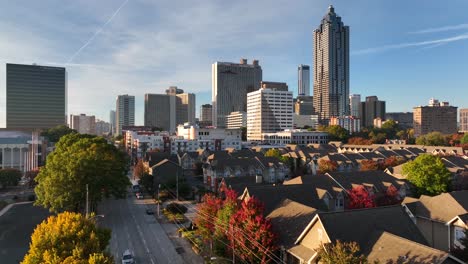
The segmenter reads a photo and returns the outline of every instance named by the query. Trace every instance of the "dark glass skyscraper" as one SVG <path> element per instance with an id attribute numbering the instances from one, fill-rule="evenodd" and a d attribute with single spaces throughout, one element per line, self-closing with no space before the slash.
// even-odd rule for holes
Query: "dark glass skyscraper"
<path id="1" fill-rule="evenodd" d="M 6 64 L 6 125 L 7 129 L 24 130 L 45 129 L 66 124 L 67 96 L 67 86 L 66 69 L 62 67 L 54 67 L 34 65 Z"/>

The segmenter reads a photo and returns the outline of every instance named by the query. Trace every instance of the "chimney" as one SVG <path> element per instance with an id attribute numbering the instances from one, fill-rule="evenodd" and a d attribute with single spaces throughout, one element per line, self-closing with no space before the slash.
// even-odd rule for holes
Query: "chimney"
<path id="1" fill-rule="evenodd" d="M 254 66 L 258 66 L 259 65 L 259 61 L 254 59 L 253 62 L 252 62 Z"/>
<path id="2" fill-rule="evenodd" d="M 248 61 L 246 60 L 248 59 L 242 58 L 241 57 L 240 64 L 247 64 Z"/>

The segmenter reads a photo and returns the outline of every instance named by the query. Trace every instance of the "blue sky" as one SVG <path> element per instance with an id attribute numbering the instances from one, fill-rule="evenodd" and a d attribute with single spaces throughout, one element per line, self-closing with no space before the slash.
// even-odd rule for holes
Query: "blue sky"
<path id="1" fill-rule="evenodd" d="M 376 95 L 387 102 L 387 111 L 411 111 L 413 106 L 427 104 L 428 98 L 435 97 L 463 109 L 468 106 L 468 1 L 462 0 L 435 1 L 379 0 L 330 1 L 302 0 L 221 1 L 215 0 L 192 1 L 164 0 L 78 0 L 70 1 L 48 0 L 34 1 L 18 0 L 12 1 L 0 0 L 0 128 L 5 126 L 5 62 L 66 66 L 68 71 L 68 114 L 95 114 L 99 119 L 109 120 L 109 110 L 115 107 L 115 98 L 119 93 L 136 95 L 136 124 L 143 124 L 143 94 L 148 93 L 163 93 L 168 86 L 174 85 L 197 95 L 197 106 L 211 101 L 211 64 L 216 61 L 237 61 L 241 58 L 259 59 L 263 70 L 264 80 L 287 82 L 291 90 L 297 93 L 297 64 L 312 64 L 312 32 L 319 24 L 329 4 L 333 4 L 336 12 L 350 28 L 350 90 L 363 96 Z"/>

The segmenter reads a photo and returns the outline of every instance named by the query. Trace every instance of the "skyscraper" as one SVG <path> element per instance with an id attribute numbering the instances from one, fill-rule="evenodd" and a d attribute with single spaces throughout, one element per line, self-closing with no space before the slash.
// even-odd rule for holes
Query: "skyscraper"
<path id="1" fill-rule="evenodd" d="M 111 109 L 109 118 L 110 128 L 110 133 L 115 134 L 116 122 L 116 113 L 113 109 L 112 111 Z"/>
<path id="2" fill-rule="evenodd" d="M 298 96 L 310 96 L 310 66 L 302 64 L 298 66 Z"/>
<path id="3" fill-rule="evenodd" d="M 71 128 L 76 130 L 78 133 L 83 134 L 88 134 L 95 135 L 96 133 L 96 123 L 95 116 L 88 116 L 85 114 L 82 114 L 78 115 L 70 115 L 70 126 Z"/>
<path id="4" fill-rule="evenodd" d="M 365 102 L 361 102 L 360 115 L 361 121 L 361 125 L 364 127 L 370 127 L 374 126 L 374 119 L 379 118 L 382 120 L 385 120 L 386 109 L 386 105 L 385 101 L 380 101 L 377 96 L 367 96 Z"/>
<path id="5" fill-rule="evenodd" d="M 459 131 L 464 133 L 468 133 L 468 108 L 464 108 L 466 109 L 460 109 L 460 129 Z"/>
<path id="6" fill-rule="evenodd" d="M 247 110 L 247 93 L 260 89 L 260 83 L 262 80 L 262 69 L 257 60 L 253 60 L 252 64 L 248 64 L 246 59 L 241 59 L 241 63 L 219 62 L 215 62 L 212 66 L 212 89 L 213 125 L 219 127 L 225 127 L 225 117 L 232 112 Z"/>
<path id="7" fill-rule="evenodd" d="M 120 95 L 117 97 L 116 104 L 116 129 L 115 131 L 116 135 L 121 135 L 123 125 L 124 126 L 134 126 L 135 124 L 135 97 L 127 94 L 125 95 Z"/>
<path id="8" fill-rule="evenodd" d="M 8 64 L 6 66 L 6 127 L 9 129 L 24 130 L 45 129 L 54 127 L 58 125 L 66 125 L 67 121 L 67 84 L 66 69 L 62 67 L 54 67 L 35 65 Z"/>
<path id="9" fill-rule="evenodd" d="M 166 94 L 145 94 L 145 101 L 144 124 L 145 126 L 156 127 L 160 128 L 165 131 L 174 132 L 177 125 L 187 122 L 195 123 L 195 95 L 191 93 L 184 93 L 184 91 L 173 86 L 166 90 Z"/>
<path id="10" fill-rule="evenodd" d="M 207 121 L 211 122 L 212 120 L 212 105 L 210 104 L 203 104 L 200 109 L 200 121 Z"/>
<path id="11" fill-rule="evenodd" d="M 353 94 L 349 96 L 350 104 L 350 115 L 356 117 L 360 118 L 360 116 L 361 96 L 358 94 Z"/>
<path id="12" fill-rule="evenodd" d="M 315 110 L 321 119 L 328 119 L 334 116 L 344 116 L 349 115 L 349 27 L 344 25 L 339 16 L 334 11 L 333 6 L 330 6 L 327 14 L 324 16 L 320 25 L 314 32 L 314 40 L 313 55 L 314 71 L 313 75 L 314 91 L 313 97 Z"/>

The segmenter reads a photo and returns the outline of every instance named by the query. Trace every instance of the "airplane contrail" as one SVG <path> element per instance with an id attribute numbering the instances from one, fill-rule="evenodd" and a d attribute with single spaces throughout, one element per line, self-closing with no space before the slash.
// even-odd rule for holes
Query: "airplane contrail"
<path id="1" fill-rule="evenodd" d="M 126 4 L 129 0 L 125 0 L 119 7 L 112 15 L 103 25 L 103 26 L 96 31 L 91 38 L 89 38 L 87 42 L 82 46 L 68 59 L 67 63 L 71 63 L 76 56 L 92 42 L 95 38 L 95 37 L 99 35 L 106 26 L 106 25 L 110 23 L 113 19 Z"/>

